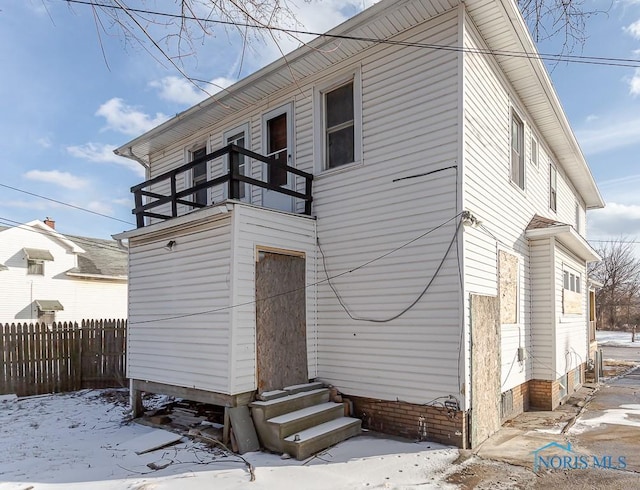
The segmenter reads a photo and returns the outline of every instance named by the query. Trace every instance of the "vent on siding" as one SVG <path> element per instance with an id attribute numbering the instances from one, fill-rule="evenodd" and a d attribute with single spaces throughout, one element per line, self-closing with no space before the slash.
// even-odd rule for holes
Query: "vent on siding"
<path id="1" fill-rule="evenodd" d="M 510 415 L 513 411 L 513 393 L 512 389 L 502 393 L 501 396 L 501 418 L 505 418 Z"/>

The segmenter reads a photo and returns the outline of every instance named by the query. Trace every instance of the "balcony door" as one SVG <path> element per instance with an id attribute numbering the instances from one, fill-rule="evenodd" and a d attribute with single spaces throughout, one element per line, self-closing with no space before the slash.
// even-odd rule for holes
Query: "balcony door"
<path id="1" fill-rule="evenodd" d="M 263 115 L 262 122 L 263 144 L 263 154 L 273 158 L 280 163 L 294 167 L 293 150 L 293 115 L 292 104 L 288 104 Z M 263 164 L 263 180 L 274 186 L 290 189 L 294 189 L 294 176 L 282 169 Z M 262 206 L 269 208 L 292 212 L 294 211 L 293 197 L 268 189 L 263 189 L 262 200 Z"/>
<path id="2" fill-rule="evenodd" d="M 251 148 L 249 137 L 249 124 L 244 125 L 224 133 L 224 145 L 233 144 L 243 148 Z M 225 172 L 228 172 L 231 164 L 237 163 L 240 175 L 251 175 L 249 158 L 244 155 L 233 153 L 225 156 Z M 239 199 L 244 202 L 251 202 L 251 190 L 248 184 L 241 182 L 239 188 L 240 194 Z M 228 186 L 224 185 L 224 198 L 228 199 Z"/>

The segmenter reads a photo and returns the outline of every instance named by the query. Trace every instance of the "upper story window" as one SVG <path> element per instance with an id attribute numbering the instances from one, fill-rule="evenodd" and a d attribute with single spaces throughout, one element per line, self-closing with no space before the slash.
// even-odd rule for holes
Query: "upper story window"
<path id="1" fill-rule="evenodd" d="M 325 110 L 325 151 L 327 168 L 333 168 L 350 163 L 354 162 L 354 143 L 355 145 L 354 121 L 353 80 L 344 85 L 328 92 L 324 94 Z"/>
<path id="2" fill-rule="evenodd" d="M 514 111 L 512 111 L 511 118 L 511 181 L 523 190 L 524 188 L 524 125 L 522 121 Z"/>
<path id="3" fill-rule="evenodd" d="M 315 94 L 316 109 L 318 116 L 316 121 L 315 150 L 321 162 L 321 170 L 330 170 L 361 161 L 361 98 L 360 75 L 358 71 L 330 84 L 326 84 L 316 89 Z"/>
<path id="4" fill-rule="evenodd" d="M 557 171 L 554 165 L 550 163 L 549 170 L 549 206 L 552 211 L 557 211 Z"/>
<path id="5" fill-rule="evenodd" d="M 44 275 L 44 261 L 40 260 L 28 259 L 27 262 L 27 274 L 32 275 Z"/>
<path id="6" fill-rule="evenodd" d="M 44 261 L 53 261 L 54 258 L 50 251 L 45 249 L 25 248 L 23 250 L 27 263 L 27 274 L 32 275 L 44 275 Z"/>
<path id="7" fill-rule="evenodd" d="M 207 161 L 203 161 L 193 166 L 191 173 L 191 188 L 207 181 Z M 193 195 L 193 202 L 204 205 L 208 205 L 207 198 L 207 189 L 199 189 Z M 193 161 L 203 157 L 207 154 L 206 146 L 190 151 L 190 160 Z"/>
<path id="8" fill-rule="evenodd" d="M 531 139 L 531 160 L 532 164 L 536 167 L 538 167 L 538 143 L 536 139 L 532 136 Z"/>
<path id="9" fill-rule="evenodd" d="M 575 204 L 575 226 L 576 230 L 580 235 L 581 231 L 581 209 L 580 205 L 577 201 Z"/>

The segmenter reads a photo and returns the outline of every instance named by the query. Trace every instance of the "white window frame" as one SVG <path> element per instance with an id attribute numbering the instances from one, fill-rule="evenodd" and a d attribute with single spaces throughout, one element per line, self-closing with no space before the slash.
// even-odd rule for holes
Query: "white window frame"
<path id="1" fill-rule="evenodd" d="M 31 275 L 44 276 L 45 274 L 45 267 L 44 260 L 31 259 L 27 259 L 27 275 Z M 32 272 L 31 269 L 32 265 L 38 267 L 35 267 L 39 270 L 36 272 Z"/>
<path id="2" fill-rule="evenodd" d="M 557 183 L 558 179 L 558 172 L 556 166 L 551 161 L 549 164 L 549 209 L 553 211 L 553 212 L 557 212 L 558 202 L 558 187 Z"/>
<path id="3" fill-rule="evenodd" d="M 569 267 L 563 267 L 563 289 L 565 289 L 582 295 L 582 274 Z"/>
<path id="4" fill-rule="evenodd" d="M 526 165 L 524 164 L 525 160 L 525 127 L 524 120 L 518 113 L 515 108 L 512 107 L 510 112 L 509 127 L 509 152 L 510 156 L 509 161 L 509 176 L 510 182 L 523 191 L 525 190 L 525 171 Z M 514 153 L 513 130 L 514 122 L 518 122 L 519 131 L 518 136 L 519 140 L 519 149 L 517 165 L 519 178 L 515 180 Z"/>
<path id="5" fill-rule="evenodd" d="M 338 172 L 361 165 L 363 161 L 362 134 L 362 91 L 361 68 L 359 67 L 349 70 L 330 80 L 315 86 L 313 90 L 314 98 L 314 157 L 316 174 Z M 328 168 L 326 150 L 327 142 L 325 96 L 324 95 L 351 82 L 353 83 L 353 104 L 354 112 L 353 116 L 354 134 L 354 161 L 332 168 Z"/>
<path id="6" fill-rule="evenodd" d="M 530 159 L 532 164 L 535 168 L 539 168 L 540 152 L 540 146 L 538 140 L 532 132 L 530 140 L 531 149 L 530 152 Z M 535 152 L 534 150 L 535 147 Z"/>
<path id="7" fill-rule="evenodd" d="M 245 123 L 223 132 L 223 147 L 228 145 L 228 139 L 240 133 L 244 133 L 245 145 L 246 149 L 251 150 L 251 135 L 249 122 Z M 249 157 L 245 156 L 244 169 L 244 176 L 252 176 L 252 161 Z M 244 186 L 245 194 L 241 201 L 249 203 L 251 202 L 251 186 L 245 183 L 239 185 Z M 225 174 L 229 172 L 229 154 L 224 156 L 224 172 Z M 228 199 L 228 183 L 223 186 L 223 199 Z"/>
<path id="8" fill-rule="evenodd" d="M 210 141 L 202 139 L 186 147 L 184 151 L 184 162 L 187 163 L 193 161 L 193 154 L 204 147 L 207 154 L 211 153 L 209 142 Z M 187 189 L 193 186 L 194 173 L 192 168 L 184 173 L 184 188 Z M 206 179 L 210 181 L 211 175 L 211 171 L 210 166 L 207 161 L 206 168 Z M 207 191 L 207 205 L 209 205 L 211 201 L 211 187 Z M 198 209 L 196 208 L 189 208 L 189 212 Z M 192 195 L 194 200 L 196 195 Z"/>

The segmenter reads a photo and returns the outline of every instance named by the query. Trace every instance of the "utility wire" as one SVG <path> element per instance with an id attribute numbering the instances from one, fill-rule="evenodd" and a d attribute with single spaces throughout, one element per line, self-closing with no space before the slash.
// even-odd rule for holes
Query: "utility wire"
<path id="1" fill-rule="evenodd" d="M 324 272 L 327 277 L 326 281 L 329 285 L 341 306 L 350 318 L 355 321 L 364 321 L 378 323 L 388 323 L 402 316 L 413 308 L 424 296 L 430 288 L 438 275 L 451 249 L 457 238 L 459 230 L 462 224 L 462 219 L 457 224 L 453 237 L 449 244 L 445 253 L 428 283 L 418 295 L 413 302 L 398 313 L 390 317 L 382 319 L 362 317 L 353 314 L 346 305 L 335 287 L 331 282 L 332 277 L 330 277 L 327 269 L 325 256 L 318 240 L 318 247 L 322 257 Z"/>
<path id="2" fill-rule="evenodd" d="M 91 210 L 86 208 L 61 201 L 37 194 L 4 184 L 0 183 L 0 186 L 9 189 L 36 197 L 52 202 L 72 208 L 90 213 L 99 216 L 131 225 L 135 225 L 135 223 L 127 221 L 111 216 Z"/>
<path id="3" fill-rule="evenodd" d="M 115 249 L 122 251 L 124 250 L 114 242 L 110 245 L 97 243 L 92 240 L 100 240 L 106 242 L 110 241 L 107 239 L 92 239 L 89 237 L 85 237 L 62 233 L 60 231 L 51 229 L 62 235 L 70 239 L 70 241 L 77 242 L 81 244 L 83 243 L 91 246 L 95 248 L 100 248 L 112 251 Z M 8 218 L 0 217 L 0 224 L 1 224 L 11 227 L 21 227 L 23 230 L 51 237 L 50 231 L 40 229 L 26 223 L 22 223 Z"/>
<path id="4" fill-rule="evenodd" d="M 294 293 L 304 290 L 357 271 L 394 253 L 437 230 L 459 217 L 461 213 L 458 214 L 397 247 L 392 250 L 363 263 L 355 267 L 326 278 L 304 286 L 273 295 L 233 305 L 208 310 L 204 311 L 172 316 L 134 322 L 129 322 L 130 325 L 144 324 L 162 321 L 173 320 L 215 313 L 229 310 L 244 306 L 255 304 L 259 302 Z M 447 255 L 453 243 L 452 241 L 447 252 Z M 437 270 L 432 280 L 436 278 Z M 457 227 L 459 228 L 461 220 Z"/>
<path id="5" fill-rule="evenodd" d="M 324 33 L 264 25 L 260 25 L 231 21 L 227 21 L 145 9 L 127 8 L 120 6 L 89 0 L 60 0 L 68 3 L 85 5 L 107 9 L 122 10 L 131 13 L 152 15 L 174 19 L 197 21 L 197 22 L 247 28 L 266 30 L 298 35 L 309 35 L 327 38 L 411 47 L 489 55 L 533 59 L 537 59 L 545 61 L 627 67 L 636 68 L 640 67 L 640 59 L 575 55 L 544 53 L 533 53 L 521 51 L 494 50 L 435 44 L 403 41 L 388 39 L 359 36 Z"/>

